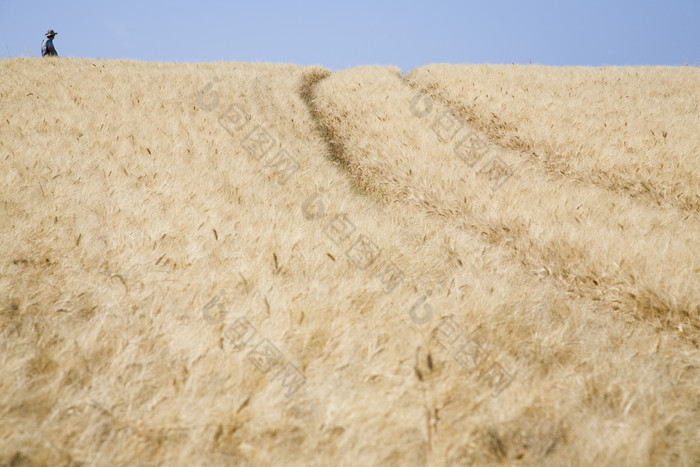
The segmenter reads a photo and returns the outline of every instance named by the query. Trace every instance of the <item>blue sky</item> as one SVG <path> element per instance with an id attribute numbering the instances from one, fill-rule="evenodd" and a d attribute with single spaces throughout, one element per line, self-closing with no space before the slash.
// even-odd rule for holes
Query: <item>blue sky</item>
<path id="1" fill-rule="evenodd" d="M 278 0 L 220 2 L 205 0 L 159 2 L 126 0 L 105 2 L 89 1 L 0 0 L 0 58 L 19 56 L 40 56 L 40 45 L 44 34 L 50 27 L 58 32 L 55 43 L 59 55 L 66 57 L 122 58 L 148 61 L 191 62 L 226 61 L 257 61 L 323 65 L 333 70 L 368 64 L 398 65 L 404 72 L 427 63 L 535 63 L 549 65 L 700 65 L 700 0 L 639 1 L 586 1 L 496 0 L 488 2 L 458 1 L 359 1 L 343 2 L 300 0 L 287 2 Z"/>

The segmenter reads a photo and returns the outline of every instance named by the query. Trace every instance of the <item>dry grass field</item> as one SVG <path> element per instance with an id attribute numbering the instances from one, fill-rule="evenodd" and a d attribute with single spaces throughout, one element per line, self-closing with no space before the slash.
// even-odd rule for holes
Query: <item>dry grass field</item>
<path id="1" fill-rule="evenodd" d="M 169 64 L 79 59 L 8 59 L 0 61 L 0 465 L 700 465 L 700 70 L 696 68 L 575 68 L 431 65 L 403 74 L 394 67 L 359 67 L 333 73 L 319 67 L 243 63 Z"/>

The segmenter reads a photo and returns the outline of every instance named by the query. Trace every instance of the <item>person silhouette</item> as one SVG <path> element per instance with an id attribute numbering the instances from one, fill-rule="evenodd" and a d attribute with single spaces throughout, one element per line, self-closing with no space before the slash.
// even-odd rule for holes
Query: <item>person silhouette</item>
<path id="1" fill-rule="evenodd" d="M 58 34 L 51 29 L 45 34 L 46 38 L 42 43 L 42 56 L 54 56 L 59 57 L 53 44 L 53 38 Z"/>

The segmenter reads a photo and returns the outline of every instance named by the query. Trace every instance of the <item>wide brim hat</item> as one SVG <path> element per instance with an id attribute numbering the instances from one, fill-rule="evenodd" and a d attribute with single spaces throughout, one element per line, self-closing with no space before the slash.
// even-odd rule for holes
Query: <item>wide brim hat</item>
<path id="1" fill-rule="evenodd" d="M 47 37 L 52 37 L 58 34 L 53 30 L 51 29 L 44 35 Z"/>

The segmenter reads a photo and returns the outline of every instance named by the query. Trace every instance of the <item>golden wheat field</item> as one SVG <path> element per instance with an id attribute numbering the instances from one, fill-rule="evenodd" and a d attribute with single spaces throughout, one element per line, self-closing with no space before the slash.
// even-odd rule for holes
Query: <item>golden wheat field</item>
<path id="1" fill-rule="evenodd" d="M 432 64 L 404 74 L 396 67 L 358 67 L 332 73 L 321 67 L 242 63 L 176 64 L 80 59 L 7 59 L 0 62 L 0 465 L 669 465 L 700 464 L 700 68 L 638 67 L 598 68 Z"/>

